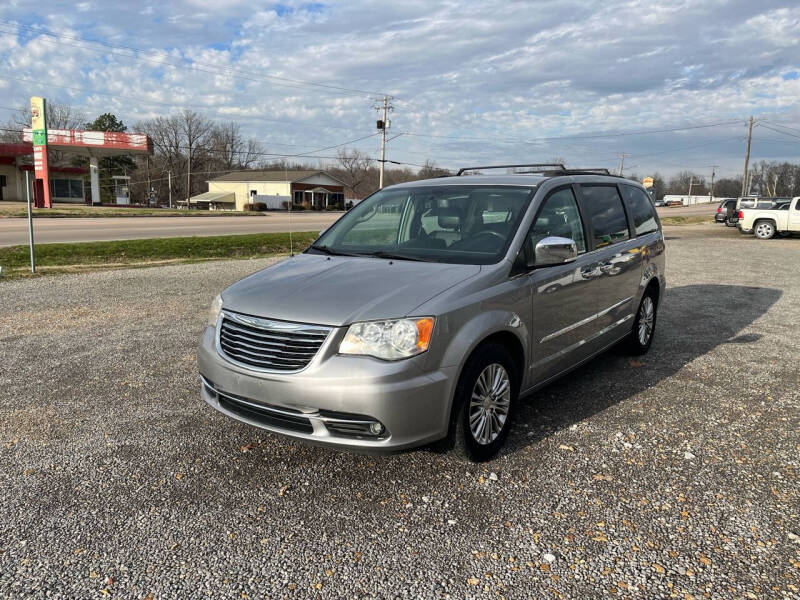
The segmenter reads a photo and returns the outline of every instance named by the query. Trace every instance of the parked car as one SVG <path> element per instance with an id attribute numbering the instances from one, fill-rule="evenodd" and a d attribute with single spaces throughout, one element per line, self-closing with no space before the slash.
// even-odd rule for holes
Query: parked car
<path id="1" fill-rule="evenodd" d="M 720 223 L 724 223 L 728 226 L 734 226 L 738 220 L 737 202 L 737 198 L 726 198 L 722 200 L 717 208 L 715 215 L 715 222 Z"/>
<path id="2" fill-rule="evenodd" d="M 455 446 L 476 461 L 491 458 L 505 442 L 520 397 L 532 393 L 622 341 L 633 354 L 647 353 L 653 340 L 658 307 L 664 291 L 664 240 L 659 220 L 642 185 L 622 178 L 560 167 L 533 174 L 503 175 L 464 175 L 411 182 L 385 188 L 352 208 L 302 253 L 232 284 L 215 299 L 197 353 L 203 400 L 219 411 L 240 421 L 312 443 L 368 451 L 398 450 L 439 441 L 445 447 Z"/>
<path id="3" fill-rule="evenodd" d="M 766 209 L 739 209 L 737 226 L 742 233 L 753 233 L 760 239 L 770 239 L 776 234 L 789 235 L 795 233 L 800 233 L 800 195 L 787 202 L 777 203 L 774 207 Z"/>
<path id="4" fill-rule="evenodd" d="M 654 202 L 654 206 L 657 207 L 662 207 L 666 206 L 666 202 L 662 199 L 663 200 L 658 200 Z"/>

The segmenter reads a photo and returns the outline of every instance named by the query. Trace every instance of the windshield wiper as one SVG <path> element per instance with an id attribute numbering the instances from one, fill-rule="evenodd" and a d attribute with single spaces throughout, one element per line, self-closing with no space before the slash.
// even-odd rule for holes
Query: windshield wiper
<path id="1" fill-rule="evenodd" d="M 319 251 L 327 255 L 346 256 L 362 256 L 364 255 L 354 253 L 344 252 L 337 250 L 326 245 L 311 245 L 311 248 Z"/>
<path id="2" fill-rule="evenodd" d="M 429 259 L 398 253 L 383 251 L 374 251 L 376 252 L 365 253 L 364 256 L 372 256 L 380 258 L 389 259 L 404 260 L 422 262 L 440 262 L 434 259 Z"/>

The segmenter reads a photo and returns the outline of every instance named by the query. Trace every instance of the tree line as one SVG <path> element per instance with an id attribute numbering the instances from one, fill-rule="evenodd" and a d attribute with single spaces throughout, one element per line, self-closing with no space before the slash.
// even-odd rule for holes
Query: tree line
<path id="1" fill-rule="evenodd" d="M 790 197 L 800 195 L 800 164 L 776 161 L 769 162 L 763 160 L 753 164 L 748 171 L 748 188 L 745 195 L 755 195 L 769 197 Z M 657 172 L 653 176 L 654 182 L 653 189 L 655 198 L 660 199 L 665 195 L 689 195 L 690 189 L 692 195 L 709 195 L 711 191 L 711 182 L 706 176 L 686 169 L 674 175 L 667 180 Z M 713 183 L 713 197 L 739 197 L 742 192 L 742 176 L 715 179 Z M 639 181 L 643 180 L 634 173 L 629 179 Z"/>

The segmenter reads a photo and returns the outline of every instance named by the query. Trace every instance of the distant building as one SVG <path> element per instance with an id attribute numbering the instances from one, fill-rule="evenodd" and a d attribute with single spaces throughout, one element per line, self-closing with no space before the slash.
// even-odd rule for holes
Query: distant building
<path id="1" fill-rule="evenodd" d="M 190 203 L 202 208 L 213 210 L 243 210 L 246 203 L 264 203 L 268 209 L 285 209 L 289 201 L 309 209 L 321 210 L 327 207 L 344 207 L 344 184 L 323 170 L 266 170 L 264 171 L 244 171 L 227 174 L 208 181 L 209 192 L 190 198 Z"/>
<path id="2" fill-rule="evenodd" d="M 688 205 L 703 204 L 713 202 L 715 199 L 708 195 L 694 195 L 690 196 L 686 195 L 665 195 L 662 200 L 666 203 L 676 203 L 680 202 L 684 205 Z"/>
<path id="3" fill-rule="evenodd" d="M 33 156 L 33 149 L 32 144 L 21 142 L 19 143 L 0 143 L 0 201 L 27 201 L 27 195 L 25 187 L 25 171 L 30 172 L 29 180 L 31 184 L 31 191 L 33 201 L 42 191 L 36 188 L 32 162 Z M 82 167 L 62 167 L 50 165 L 49 169 L 51 197 L 55 202 L 86 203 L 86 191 L 84 187 L 84 175 L 89 171 Z M 28 157 L 30 162 L 26 161 Z"/>

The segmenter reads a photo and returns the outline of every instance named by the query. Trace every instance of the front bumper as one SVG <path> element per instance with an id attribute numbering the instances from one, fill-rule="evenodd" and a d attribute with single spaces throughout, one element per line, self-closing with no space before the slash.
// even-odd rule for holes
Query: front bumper
<path id="1" fill-rule="evenodd" d="M 202 378 L 202 397 L 212 407 L 232 418 L 271 431 L 316 444 L 369 451 L 392 451 L 422 445 L 444 437 L 447 432 L 456 368 L 452 367 L 429 372 L 423 371 L 424 355 L 401 361 L 388 362 L 368 357 L 338 355 L 339 330 L 333 332 L 306 369 L 292 374 L 256 372 L 229 362 L 217 352 L 214 327 L 206 327 L 198 351 L 198 369 Z M 374 423 L 381 423 L 380 434 L 369 427 Z"/>

